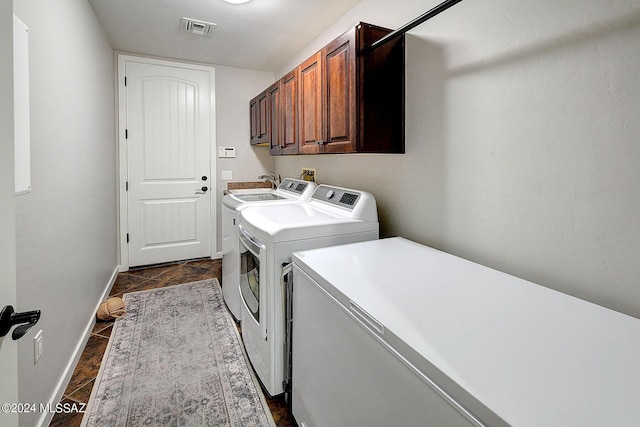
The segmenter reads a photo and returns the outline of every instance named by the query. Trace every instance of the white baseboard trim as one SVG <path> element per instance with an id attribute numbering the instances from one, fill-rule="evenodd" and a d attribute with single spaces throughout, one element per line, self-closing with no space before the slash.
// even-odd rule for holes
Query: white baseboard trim
<path id="1" fill-rule="evenodd" d="M 49 401 L 50 407 L 54 408 L 61 400 L 77 364 L 90 337 L 96 322 L 95 314 L 99 306 L 109 295 L 118 275 L 120 268 L 117 264 L 103 292 L 94 309 L 81 338 L 75 348 L 71 358 L 68 363 Z M 54 412 L 44 412 L 36 425 L 39 427 L 44 427 L 49 426 L 54 415 Z"/>

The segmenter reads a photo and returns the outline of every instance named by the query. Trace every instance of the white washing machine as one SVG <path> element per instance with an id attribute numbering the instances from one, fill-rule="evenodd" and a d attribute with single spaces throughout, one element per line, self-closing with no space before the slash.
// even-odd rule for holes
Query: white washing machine
<path id="1" fill-rule="evenodd" d="M 379 235 L 376 202 L 371 193 L 319 184 L 308 203 L 283 205 L 253 206 L 241 210 L 240 227 L 241 279 L 240 283 L 242 335 L 246 350 L 253 367 L 269 395 L 276 395 L 285 392 L 286 357 L 287 328 L 285 276 L 291 269 L 291 254 L 296 251 L 378 239 Z"/>
<path id="2" fill-rule="evenodd" d="M 240 295 L 239 291 L 240 277 L 240 263 L 238 225 L 239 212 L 248 206 L 257 205 L 292 203 L 300 203 L 308 200 L 316 187 L 315 183 L 290 178 L 286 178 L 276 190 L 254 189 L 230 193 L 222 197 L 222 286 L 225 303 L 236 320 L 240 320 Z"/>

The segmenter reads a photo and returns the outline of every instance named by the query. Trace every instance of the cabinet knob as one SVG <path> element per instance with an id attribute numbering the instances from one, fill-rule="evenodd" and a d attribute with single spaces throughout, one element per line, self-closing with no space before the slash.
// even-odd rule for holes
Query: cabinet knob
<path id="1" fill-rule="evenodd" d="M 316 143 L 318 145 L 322 145 L 326 144 L 326 141 L 321 140 L 317 140 Z"/>

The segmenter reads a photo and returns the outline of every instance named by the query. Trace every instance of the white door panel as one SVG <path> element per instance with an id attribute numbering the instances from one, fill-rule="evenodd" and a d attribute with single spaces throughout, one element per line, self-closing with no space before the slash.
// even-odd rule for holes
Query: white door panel
<path id="1" fill-rule="evenodd" d="M 191 199 L 157 200 L 150 200 L 142 201 L 142 222 L 144 226 L 143 234 L 143 248 L 164 245 L 168 243 L 173 244 L 183 243 L 184 244 L 197 243 L 197 229 L 196 225 L 198 218 L 197 212 L 198 208 L 198 199 L 192 197 Z M 168 228 L 163 225 L 168 222 L 176 224 L 176 226 Z"/>
<path id="2" fill-rule="evenodd" d="M 211 73 L 205 70 L 142 63 L 126 61 L 126 91 L 128 194 L 129 265 L 132 266 L 211 256 L 211 187 L 215 188 L 212 181 L 210 152 L 213 114 L 212 108 Z"/>

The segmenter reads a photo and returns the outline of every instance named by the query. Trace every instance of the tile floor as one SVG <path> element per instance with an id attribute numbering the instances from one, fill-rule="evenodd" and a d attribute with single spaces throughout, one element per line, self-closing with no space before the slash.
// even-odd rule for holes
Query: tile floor
<path id="1" fill-rule="evenodd" d="M 124 273 L 120 273 L 112 289 L 110 296 L 122 296 L 124 293 L 151 289 L 213 278 L 221 279 L 221 260 L 196 260 L 142 269 L 135 269 Z M 99 370 L 101 361 L 111 333 L 113 322 L 102 322 L 98 321 L 95 326 L 76 367 L 62 399 L 62 403 L 87 403 L 93 386 Z M 266 399 L 271 410 L 277 426 L 284 427 L 297 426 L 287 409 L 286 405 L 282 398 Z M 70 414 L 56 414 L 49 426 L 77 427 L 81 424 L 82 414 L 74 413 Z"/>

